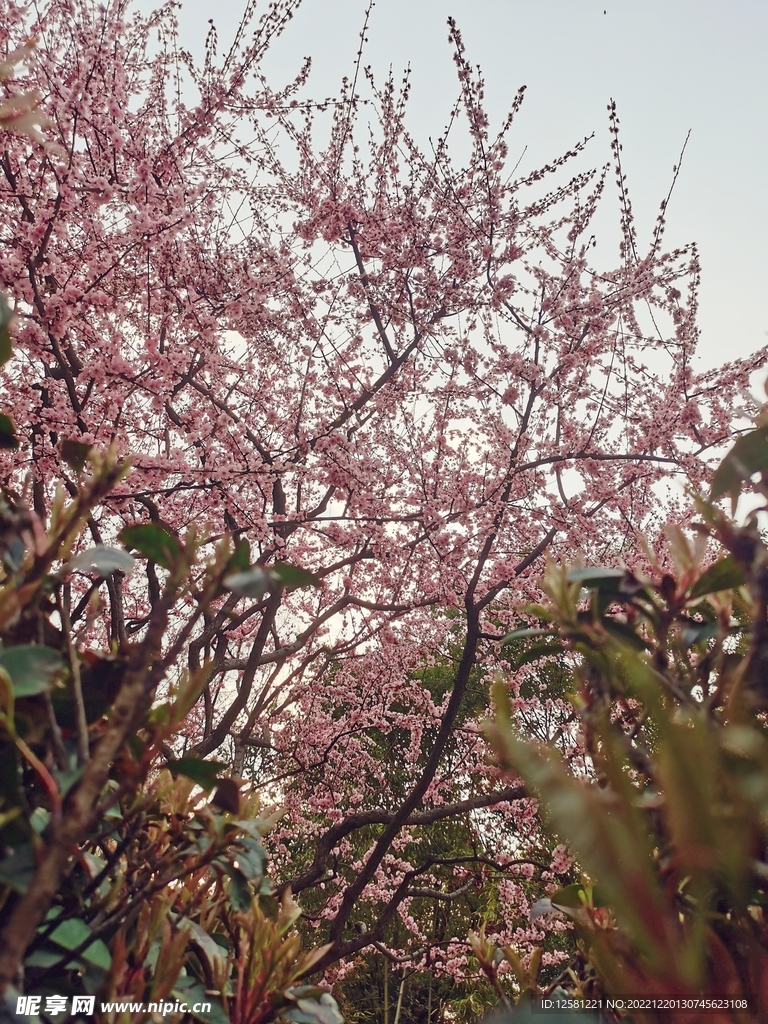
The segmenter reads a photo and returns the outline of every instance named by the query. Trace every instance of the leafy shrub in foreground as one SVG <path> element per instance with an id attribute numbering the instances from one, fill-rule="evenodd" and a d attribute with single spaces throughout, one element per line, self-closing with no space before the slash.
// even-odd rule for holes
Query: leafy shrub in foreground
<path id="1" fill-rule="evenodd" d="M 198 627 L 210 607 L 224 592 L 260 588 L 263 594 L 285 584 L 276 572 L 250 565 L 247 544 L 234 549 L 226 537 L 207 561 L 200 559 L 204 543 L 191 535 L 182 541 L 160 524 L 126 528 L 121 537 L 141 557 L 154 561 L 165 579 L 160 600 L 142 638 L 99 650 L 90 645 L 88 608 L 103 581 L 131 571 L 133 559 L 124 548 L 99 546 L 72 554 L 92 511 L 128 471 L 127 465 L 70 446 L 81 480 L 71 502 L 59 496 L 48 533 L 22 503 L 7 494 L 2 497 L 2 568 L 0 578 L 0 839 L 0 980 L 27 993 L 73 995 L 96 993 L 103 999 L 211 1001 L 215 1009 L 204 1019 L 254 1024 L 278 1019 L 337 1024 L 341 1019 L 329 994 L 297 983 L 324 950 L 303 956 L 294 924 L 300 911 L 287 891 L 278 903 L 264 879 L 265 857 L 259 840 L 269 823 L 259 818 L 257 797 L 234 780 L 220 777 L 224 764 L 188 757 L 174 758 L 169 743 L 207 679 L 208 665 L 195 675 L 178 673 L 178 645 Z M 73 608 L 71 578 L 86 577 L 85 594 Z"/>
<path id="2" fill-rule="evenodd" d="M 485 727 L 499 761 L 536 791 L 552 829 L 568 843 L 584 873 L 582 883 L 538 901 L 532 916 L 559 912 L 573 921 L 577 951 L 568 969 L 544 991 L 537 986 L 535 964 L 515 963 L 514 951 L 505 950 L 520 999 L 526 995 L 723 997 L 750 1002 L 751 1014 L 726 1008 L 700 1015 L 704 1021 L 759 1020 L 758 1005 L 768 1008 L 768 732 L 768 551 L 759 521 L 768 507 L 768 428 L 763 422 L 738 440 L 714 476 L 710 499 L 697 501 L 701 519 L 691 537 L 675 526 L 668 529 L 668 564 L 655 563 L 647 578 L 624 570 L 550 565 L 543 583 L 547 604 L 527 609 L 542 623 L 539 629 L 520 631 L 541 647 L 538 657 L 555 656 L 573 664 L 579 690 L 572 695 L 592 774 L 575 771 L 557 752 L 525 741 L 516 734 L 505 683 L 495 685 L 496 717 Z M 511 1005 L 509 990 L 498 973 L 499 956 L 482 935 L 473 937 L 475 956 Z M 743 484 L 749 483 L 761 502 L 739 524 L 714 503 L 729 494 L 734 510 Z M 665 1022 L 698 1020 L 696 1013 L 660 1013 Z M 719 550 L 714 562 L 709 557 L 714 542 Z"/>
<path id="3" fill-rule="evenodd" d="M 0 498 L 0 983 L 12 1007 L 16 992 L 71 996 L 97 993 L 106 1000 L 213 1002 L 205 1020 L 260 1024 L 277 1019 L 334 1024 L 342 1020 L 330 994 L 298 983 L 325 949 L 303 956 L 294 924 L 300 912 L 287 890 L 278 904 L 264 879 L 265 857 L 259 840 L 268 824 L 258 816 L 258 799 L 232 779 L 219 777 L 224 764 L 188 757 L 175 758 L 169 744 L 211 674 L 207 663 L 196 673 L 178 673 L 179 647 L 199 628 L 210 608 L 225 593 L 265 594 L 313 580 L 298 568 L 251 566 L 247 541 L 234 546 L 226 536 L 207 560 L 200 558 L 206 544 L 191 531 L 183 541 L 159 522 L 127 527 L 120 538 L 165 577 L 158 600 L 142 637 L 98 650 L 92 640 L 99 588 L 108 580 L 115 587 L 136 561 L 125 548 L 100 545 L 74 553 L 96 508 L 130 469 L 110 452 L 100 457 L 84 445 L 65 441 L 61 447 L 78 478 L 70 501 L 60 487 L 48 531 L 20 499 L 4 491 Z"/>

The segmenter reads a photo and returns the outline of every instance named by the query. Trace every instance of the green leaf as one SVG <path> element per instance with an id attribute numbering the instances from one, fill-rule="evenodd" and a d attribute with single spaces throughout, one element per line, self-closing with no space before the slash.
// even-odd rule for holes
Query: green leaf
<path id="1" fill-rule="evenodd" d="M 239 828 L 254 838 L 258 839 L 267 833 L 271 828 L 274 821 L 262 818 L 253 818 L 251 819 L 239 820 L 233 823 Z"/>
<path id="2" fill-rule="evenodd" d="M 91 937 L 92 933 L 88 925 L 78 918 L 70 918 L 58 925 L 50 935 L 50 939 L 65 949 L 70 951 L 75 949 L 82 943 Z"/>
<path id="3" fill-rule="evenodd" d="M 201 928 L 194 920 L 184 919 L 184 926 L 190 929 L 190 939 L 196 945 L 198 956 L 203 957 L 207 962 L 208 970 L 220 970 L 226 967 L 228 956 L 228 949 L 217 942 L 218 937 L 225 941 L 222 936 L 212 936 Z"/>
<path id="4" fill-rule="evenodd" d="M 51 815 L 50 811 L 42 807 L 37 807 L 31 814 L 29 819 L 31 827 L 37 835 L 41 835 L 49 823 Z"/>
<path id="5" fill-rule="evenodd" d="M 180 774 L 192 780 L 203 789 L 207 791 L 214 787 L 218 781 L 217 776 L 227 765 L 217 761 L 210 761 L 189 756 L 174 760 L 168 761 L 165 766 L 170 770 L 174 777 Z"/>
<path id="6" fill-rule="evenodd" d="M 231 857 L 248 880 L 253 882 L 261 880 L 265 872 L 266 854 L 261 843 L 253 839 L 245 839 L 238 842 L 238 848 L 233 851 Z"/>
<path id="7" fill-rule="evenodd" d="M 229 1015 L 225 1013 L 220 1001 L 215 997 L 210 995 L 199 981 L 192 977 L 181 975 L 172 989 L 172 994 L 180 1001 L 187 1002 L 189 1015 L 205 1024 L 230 1024 Z M 200 1011 L 194 1012 L 192 1006 L 210 1005 L 210 1010 L 204 1013 Z"/>
<path id="8" fill-rule="evenodd" d="M 520 628 L 507 634 L 502 638 L 501 643 L 504 644 L 519 639 L 542 636 L 553 636 L 558 635 L 556 631 L 551 629 L 533 628 Z"/>
<path id="9" fill-rule="evenodd" d="M 4 669 L 11 679 L 15 698 L 28 697 L 44 692 L 50 688 L 53 676 L 63 668 L 63 663 L 59 654 L 51 648 L 38 645 L 21 645 L 0 650 L 0 668 Z"/>
<path id="10" fill-rule="evenodd" d="M 61 950 L 55 951 L 51 949 L 38 949 L 24 958 L 24 967 L 34 967 L 51 968 L 62 962 L 62 955 Z"/>
<path id="11" fill-rule="evenodd" d="M 227 573 L 232 574 L 247 571 L 250 566 L 250 545 L 247 539 L 239 541 L 234 551 L 227 564 Z"/>
<path id="12" fill-rule="evenodd" d="M 169 570 L 181 551 L 181 546 L 177 537 L 167 528 L 157 523 L 150 523 L 126 527 L 120 532 L 119 539 L 127 547 L 136 549 L 140 554 Z"/>
<path id="13" fill-rule="evenodd" d="M 323 992 L 313 988 L 305 996 L 301 990 L 310 986 L 304 986 L 300 988 L 290 988 L 286 990 L 285 996 L 295 1001 L 295 1006 L 282 1011 L 281 1019 L 297 1024 L 344 1024 L 344 1019 L 334 998 L 327 992 Z"/>
<path id="14" fill-rule="evenodd" d="M 111 955 L 109 949 L 102 940 L 97 938 L 80 955 L 80 959 L 96 967 L 107 970 L 111 967 Z"/>
<path id="15" fill-rule="evenodd" d="M 570 907 L 579 908 L 587 905 L 595 907 L 607 906 L 604 894 L 600 888 L 596 886 L 590 889 L 582 883 L 574 883 L 558 890 L 550 897 L 552 904 L 556 907 Z"/>
<path id="16" fill-rule="evenodd" d="M 718 622 L 708 622 L 706 623 L 692 623 L 684 627 L 681 632 L 681 637 L 685 646 L 690 647 L 697 643 L 705 642 L 711 639 L 717 635 L 720 628 Z"/>
<path id="17" fill-rule="evenodd" d="M 691 598 L 697 598 L 709 594 L 742 586 L 745 582 L 743 571 L 731 554 L 727 555 L 707 568 L 691 589 Z"/>
<path id="18" fill-rule="evenodd" d="M 16 450 L 19 446 L 19 442 L 15 432 L 15 426 L 13 421 L 10 416 L 4 414 L 0 414 L 0 449 Z"/>
<path id="19" fill-rule="evenodd" d="M 516 660 L 516 667 L 520 668 L 524 665 L 534 662 L 544 657 L 564 653 L 566 648 L 559 644 L 538 644 L 531 647 L 522 654 Z"/>
<path id="20" fill-rule="evenodd" d="M 497 719 L 485 725 L 485 732 L 504 764 L 512 765 L 530 788 L 535 791 L 553 829 L 569 848 L 591 877 L 599 879 L 609 906 L 639 947 L 650 954 L 657 946 L 650 923 L 663 905 L 663 895 L 658 880 L 646 818 L 635 806 L 636 791 L 627 777 L 622 747 L 605 728 L 600 736 L 602 743 L 600 765 L 611 787 L 609 804 L 602 788 L 574 776 L 565 760 L 554 749 L 521 741 L 511 728 L 511 707 L 504 683 L 495 683 L 492 691 Z M 634 663 L 642 661 L 633 654 L 626 657 Z"/>
<path id="21" fill-rule="evenodd" d="M 62 441 L 60 450 L 62 458 L 65 462 L 78 472 L 82 471 L 86 463 L 88 456 L 92 449 L 93 445 L 85 443 L 72 439 L 66 439 Z"/>
<path id="22" fill-rule="evenodd" d="M 550 898 L 553 906 L 559 907 L 580 908 L 586 906 L 588 901 L 588 895 L 582 883 L 573 883 L 556 891 Z"/>
<path id="23" fill-rule="evenodd" d="M 313 574 L 307 570 L 284 562 L 280 562 L 271 567 L 271 571 L 289 591 L 310 586 L 315 587 L 320 587 L 322 582 Z"/>
<path id="24" fill-rule="evenodd" d="M 83 921 L 77 918 L 71 918 L 61 923 L 50 935 L 50 940 L 66 950 L 71 951 L 77 949 L 85 942 L 92 938 L 92 932 L 89 926 Z M 108 970 L 111 965 L 111 957 L 108 949 L 102 940 L 96 938 L 78 955 L 81 959 L 98 967 Z"/>
<path id="25" fill-rule="evenodd" d="M 531 907 L 530 914 L 531 922 L 556 911 L 564 914 L 579 922 L 583 922 L 585 915 L 585 907 L 602 907 L 607 905 L 601 891 L 581 883 L 573 883 L 557 891 L 550 897 L 541 898 Z"/>
<path id="26" fill-rule="evenodd" d="M 32 845 L 26 843 L 13 850 L 11 854 L 0 861 L 0 884 L 7 886 L 20 893 L 25 893 L 36 871 L 37 861 Z"/>
<path id="27" fill-rule="evenodd" d="M 580 582 L 584 587 L 599 586 L 602 581 L 611 581 L 622 579 L 626 574 L 626 570 L 604 567 L 588 567 L 569 571 L 567 578 L 569 582 Z"/>
<path id="28" fill-rule="evenodd" d="M 68 562 L 65 568 L 69 571 L 79 570 L 92 572 L 103 578 L 118 570 L 129 575 L 136 561 L 122 548 L 97 545 L 92 548 L 78 554 Z"/>
<path id="29" fill-rule="evenodd" d="M 750 479 L 753 474 L 768 469 L 768 426 L 763 426 L 751 431 L 739 438 L 715 472 L 710 493 L 711 499 L 715 501 L 727 494 L 731 499 L 734 507 L 738 499 L 742 483 Z"/>
<path id="30" fill-rule="evenodd" d="M 58 784 L 60 793 L 63 798 L 76 784 L 82 776 L 84 770 L 84 766 L 75 766 L 62 770 L 55 770 L 54 775 Z"/>
<path id="31" fill-rule="evenodd" d="M 251 909 L 252 894 L 245 875 L 240 870 L 229 864 L 225 869 L 230 878 L 229 895 L 229 899 L 236 912 L 245 912 Z"/>
<path id="32" fill-rule="evenodd" d="M 138 761 L 141 760 L 146 749 L 146 744 L 137 734 L 132 734 L 128 739 L 128 743 L 129 749 L 134 759 Z"/>
<path id="33" fill-rule="evenodd" d="M 595 590 L 599 592 L 628 598 L 647 588 L 630 571 L 607 567 L 588 567 L 569 571 L 567 578 L 569 582 L 579 583 L 585 588 Z"/>
<path id="34" fill-rule="evenodd" d="M 223 585 L 228 589 L 241 596 L 261 599 L 272 587 L 273 580 L 260 566 L 254 566 L 253 568 L 226 576 L 223 581 Z"/>
<path id="35" fill-rule="evenodd" d="M 625 623 L 618 622 L 613 619 L 605 618 L 602 622 L 603 626 L 608 633 L 621 642 L 630 646 L 639 651 L 649 649 L 649 645 L 638 635 L 632 627 Z"/>
<path id="36" fill-rule="evenodd" d="M 9 328 L 13 315 L 5 295 L 0 292 L 0 367 L 9 360 L 12 354 L 12 343 Z"/>

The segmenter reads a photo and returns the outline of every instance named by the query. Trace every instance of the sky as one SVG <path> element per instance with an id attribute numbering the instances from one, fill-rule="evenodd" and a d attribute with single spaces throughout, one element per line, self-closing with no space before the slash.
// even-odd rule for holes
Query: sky
<path id="1" fill-rule="evenodd" d="M 519 172 L 534 169 L 591 133 L 590 160 L 597 167 L 610 158 L 606 107 L 611 97 L 617 102 L 622 132 L 623 160 L 641 239 L 650 237 L 661 200 L 666 196 L 687 133 L 691 133 L 667 218 L 667 247 L 697 241 L 702 261 L 700 354 L 703 366 L 714 366 L 768 344 L 768 4 L 763 0 L 416 0 L 378 0 L 371 14 L 364 60 L 381 80 L 392 66 L 396 77 L 410 64 L 412 86 L 408 127 L 420 142 L 440 133 L 458 90 L 447 34 L 447 17 L 453 16 L 460 27 L 470 62 L 480 65 L 486 80 L 486 103 L 493 124 L 501 122 L 519 86 L 527 85 L 526 100 L 509 137 L 512 156 L 524 153 Z M 304 0 L 292 23 L 269 51 L 263 68 L 273 87 L 293 79 L 305 56 L 312 56 L 311 94 L 332 95 L 342 76 L 352 71 L 367 0 Z M 245 0 L 184 0 L 179 15 L 181 44 L 201 55 L 210 17 L 216 21 L 220 52 L 225 52 L 242 12 Z M 614 187 L 605 199 L 616 204 Z M 617 204 L 609 212 L 618 220 Z"/>

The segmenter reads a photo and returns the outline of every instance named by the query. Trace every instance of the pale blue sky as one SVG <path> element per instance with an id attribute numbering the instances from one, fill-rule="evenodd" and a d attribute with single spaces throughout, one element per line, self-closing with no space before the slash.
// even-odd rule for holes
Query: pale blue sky
<path id="1" fill-rule="evenodd" d="M 452 14 L 462 30 L 469 60 L 482 66 L 487 82 L 487 105 L 492 117 L 500 121 L 520 84 L 528 85 L 526 100 L 509 140 L 515 157 L 527 146 L 521 170 L 544 162 L 594 130 L 590 161 L 598 166 L 609 157 L 606 104 L 614 96 L 622 123 L 623 157 L 641 237 L 648 237 L 689 127 L 692 134 L 668 216 L 667 244 L 699 243 L 703 266 L 701 316 L 703 361 L 710 365 L 753 350 L 768 340 L 768 4 L 763 0 L 411 0 L 378 0 L 371 18 L 366 60 L 381 78 L 392 64 L 396 75 L 410 62 L 412 72 L 410 128 L 420 140 L 440 132 L 457 91 L 445 20 Z M 326 96 L 352 68 L 366 0 L 305 0 L 290 26 L 270 51 L 264 68 L 275 86 L 293 77 L 304 56 L 313 56 L 312 93 Z M 233 34 L 245 0 L 223 0 L 215 5 L 199 0 L 184 0 L 179 17 L 183 45 L 201 54 L 209 17 L 216 20 L 222 52 Z"/>

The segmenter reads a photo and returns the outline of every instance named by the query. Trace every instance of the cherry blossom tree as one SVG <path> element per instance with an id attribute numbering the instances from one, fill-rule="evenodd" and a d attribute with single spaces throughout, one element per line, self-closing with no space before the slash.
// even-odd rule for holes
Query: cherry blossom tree
<path id="1" fill-rule="evenodd" d="M 3 50 L 39 40 L 29 71 L 4 84 L 9 97 L 36 88 L 50 123 L 47 145 L 8 135 L 0 158 L 1 284 L 17 311 L 16 354 L 1 377 L 20 445 L 2 456 L 3 483 L 25 493 L 43 523 L 51 514 L 54 480 L 76 485 L 61 444 L 115 446 L 132 461 L 133 473 L 91 516 L 93 540 L 108 543 L 126 525 L 155 521 L 176 533 L 232 534 L 241 545 L 242 571 L 232 594 L 209 611 L 177 667 L 208 680 L 187 722 L 185 754 L 229 761 L 234 775 L 252 774 L 268 799 L 287 807 L 273 850 L 283 881 L 316 907 L 315 922 L 330 945 L 323 967 L 385 940 L 396 917 L 422 951 L 430 942 L 409 907 L 494 877 L 510 907 L 500 933 L 527 909 L 523 882 L 534 870 L 552 878 L 559 864 L 517 864 L 521 838 L 535 833 L 535 811 L 525 792 L 487 765 L 475 722 L 486 712 L 488 669 L 507 665 L 498 641 L 515 621 L 514 603 L 537 598 L 534 580 L 545 555 L 632 561 L 638 532 L 653 537 L 663 513 L 663 481 L 701 482 L 713 453 L 734 431 L 734 402 L 764 354 L 705 374 L 696 371 L 698 261 L 695 248 L 664 247 L 665 206 L 645 241 L 636 228 L 623 171 L 616 110 L 608 110 L 614 147 L 609 167 L 586 170 L 586 143 L 533 171 L 519 171 L 507 156 L 522 89 L 497 132 L 485 114 L 483 80 L 468 62 L 457 27 L 449 24 L 459 91 L 448 128 L 426 149 L 406 129 L 408 81 L 375 83 L 359 56 L 333 100 L 308 100 L 309 65 L 288 86 L 272 86 L 259 72 L 263 54 L 293 15 L 299 0 L 275 0 L 258 21 L 250 2 L 233 44 L 222 57 L 212 30 L 202 68 L 178 46 L 173 2 L 144 17 L 125 0 L 53 0 L 31 8 L 0 0 Z M 90 631 L 93 646 L 126 648 L 147 629 L 161 593 L 162 567 L 144 559 L 143 571 L 73 584 L 70 621 Z M 619 250 L 614 266 L 594 266 L 593 220 L 613 167 L 618 183 Z M 535 724 L 552 714 L 551 740 L 568 745 L 556 700 L 520 673 L 517 711 Z M 428 856 L 429 828 L 458 819 L 475 836 L 459 858 Z M 294 590 L 296 569 L 284 568 L 284 587 L 266 592 L 260 568 L 282 564 L 311 571 L 318 585 Z M 441 953 L 447 966 L 462 958 L 456 944 Z"/>

